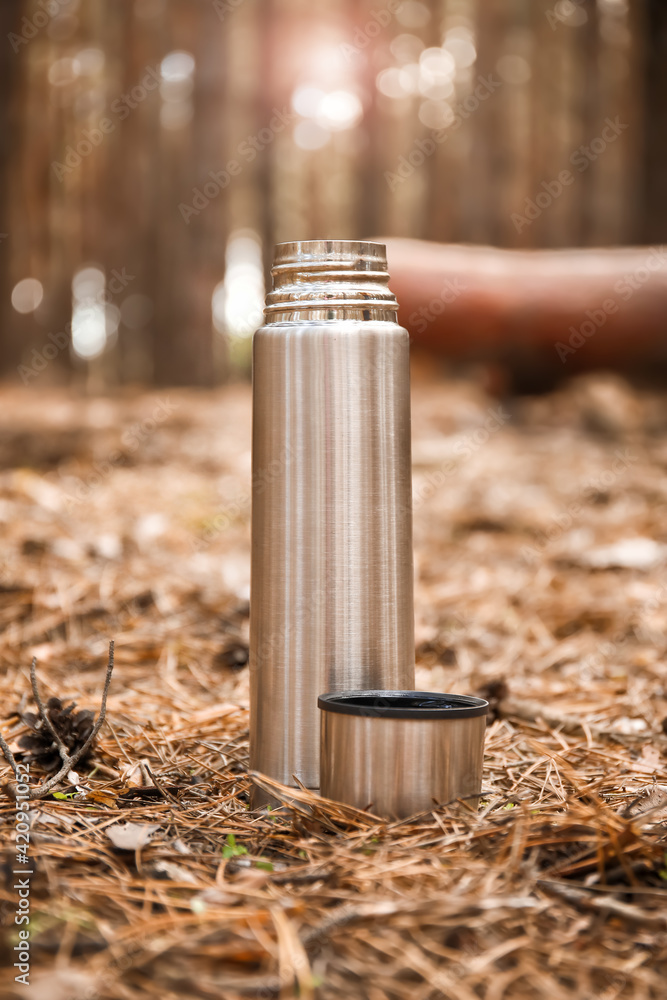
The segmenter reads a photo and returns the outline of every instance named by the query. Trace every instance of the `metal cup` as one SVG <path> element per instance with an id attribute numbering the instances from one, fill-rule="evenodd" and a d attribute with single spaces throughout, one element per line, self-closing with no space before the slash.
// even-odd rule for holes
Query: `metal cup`
<path id="1" fill-rule="evenodd" d="M 476 809 L 481 791 L 484 741 L 488 703 L 479 698 L 451 694 L 409 691 L 357 691 L 322 694 L 318 699 L 321 716 L 321 751 L 320 790 L 324 797 L 346 803 L 388 819 L 401 819 L 422 811 L 461 800 Z"/>

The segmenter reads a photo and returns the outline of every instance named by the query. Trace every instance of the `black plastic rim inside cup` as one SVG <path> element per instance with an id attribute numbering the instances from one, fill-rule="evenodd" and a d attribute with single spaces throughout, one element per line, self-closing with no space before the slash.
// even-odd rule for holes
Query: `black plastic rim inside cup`
<path id="1" fill-rule="evenodd" d="M 436 719 L 463 719 L 487 715 L 488 702 L 477 697 L 435 692 L 405 691 L 356 690 L 321 695 L 318 699 L 318 706 L 320 710 L 353 716 L 427 720 Z"/>

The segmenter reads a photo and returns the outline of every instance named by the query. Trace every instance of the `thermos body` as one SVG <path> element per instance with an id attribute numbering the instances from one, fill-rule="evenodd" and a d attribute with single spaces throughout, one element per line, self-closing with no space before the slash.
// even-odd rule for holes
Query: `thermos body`
<path id="1" fill-rule="evenodd" d="M 251 768 L 289 785 L 296 778 L 309 787 L 319 787 L 319 694 L 347 689 L 414 688 L 413 586 L 408 333 L 394 322 L 395 302 L 386 285 L 388 277 L 379 244 L 317 242 L 279 245 L 274 272 L 278 274 L 270 319 L 254 336 L 253 351 L 252 555 L 250 628 Z"/>

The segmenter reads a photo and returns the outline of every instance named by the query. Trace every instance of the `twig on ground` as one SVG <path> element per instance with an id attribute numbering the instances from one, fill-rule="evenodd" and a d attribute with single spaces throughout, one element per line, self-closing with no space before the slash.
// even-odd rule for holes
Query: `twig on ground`
<path id="1" fill-rule="evenodd" d="M 32 661 L 30 674 L 33 693 L 38 707 L 40 716 L 57 744 L 63 764 L 58 772 L 42 784 L 30 789 L 27 798 L 33 800 L 42 798 L 61 780 L 71 771 L 92 745 L 105 720 L 107 698 L 114 666 L 114 643 L 112 639 L 109 644 L 109 655 L 106 675 L 99 715 L 87 739 L 77 751 L 71 755 L 50 720 L 47 709 L 44 705 L 38 688 L 36 674 L 36 657 Z M 14 757 L 4 739 L 0 735 L 0 746 L 7 761 L 13 769 L 15 776 L 19 778 L 18 768 Z"/>
<path id="2" fill-rule="evenodd" d="M 2 751 L 5 758 L 12 769 L 17 780 L 20 781 L 22 780 L 17 763 L 10 749 L 3 736 L 0 733 L 0 748 Z"/>
<path id="3" fill-rule="evenodd" d="M 30 677 L 33 696 L 38 707 L 39 715 L 45 725 L 55 740 L 59 753 L 65 765 L 70 759 L 69 752 L 53 724 L 48 713 L 47 707 L 43 704 L 37 682 L 36 672 L 37 658 L 33 656 L 30 669 Z"/>

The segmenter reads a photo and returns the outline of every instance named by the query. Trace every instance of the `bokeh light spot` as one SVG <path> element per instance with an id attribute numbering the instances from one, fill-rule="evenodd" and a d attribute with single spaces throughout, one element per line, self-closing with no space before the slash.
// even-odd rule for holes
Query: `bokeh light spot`
<path id="1" fill-rule="evenodd" d="M 388 97 L 396 99 L 402 98 L 411 94 L 414 90 L 414 82 L 410 73 L 405 68 L 397 67 L 391 67 L 380 72 L 377 77 L 376 84 L 379 91 Z"/>
<path id="2" fill-rule="evenodd" d="M 409 63 L 418 61 L 419 57 L 425 46 L 421 39 L 412 34 L 400 34 L 393 39 L 390 45 L 390 51 L 399 63 Z"/>
<path id="3" fill-rule="evenodd" d="M 160 68 L 162 79 L 169 82 L 178 82 L 186 80 L 193 75 L 195 67 L 195 62 L 194 58 L 190 53 L 183 51 L 173 51 L 166 56 L 162 61 Z"/>
<path id="4" fill-rule="evenodd" d="M 352 127 L 360 121 L 363 115 L 363 108 L 359 98 L 354 92 L 343 90 L 337 90 L 325 95 L 320 104 L 317 116 L 317 121 L 322 127 L 334 130 L 344 130 Z"/>
<path id="5" fill-rule="evenodd" d="M 104 305 L 79 306 L 75 307 L 72 319 L 72 347 L 75 354 L 85 360 L 91 360 L 99 356 L 104 350 L 107 340 L 107 332 L 105 310 Z"/>
<path id="6" fill-rule="evenodd" d="M 292 96 L 292 107 L 301 117 L 314 118 L 317 114 L 322 101 L 325 96 L 325 92 L 321 89 L 312 85 L 306 84 L 296 88 Z"/>
<path id="7" fill-rule="evenodd" d="M 77 301 L 91 301 L 99 299 L 104 291 L 106 281 L 104 272 L 100 268 L 93 266 L 89 266 L 79 270 L 74 276 L 72 282 L 72 288 L 73 298 Z"/>
<path id="8" fill-rule="evenodd" d="M 94 47 L 91 47 L 80 50 L 74 60 L 78 63 L 80 75 L 95 75 L 103 72 L 105 64 L 105 54 L 101 49 Z"/>
<path id="9" fill-rule="evenodd" d="M 64 57 L 54 61 L 50 66 L 48 72 L 48 77 L 49 83 L 53 86 L 60 87 L 69 85 L 75 81 L 80 74 L 81 68 L 79 61 L 75 58 Z"/>
<path id="10" fill-rule="evenodd" d="M 418 28 L 423 27 L 429 23 L 431 15 L 429 9 L 426 5 L 418 0 L 404 0 L 396 12 L 396 19 L 402 26 L 410 28 Z"/>
<path id="11" fill-rule="evenodd" d="M 225 279 L 214 288 L 211 302 L 213 326 L 219 332 L 238 338 L 250 338 L 263 321 L 264 292 L 264 277 L 261 242 L 256 232 L 247 229 L 233 232 L 227 245 Z"/>
<path id="12" fill-rule="evenodd" d="M 475 62 L 477 53 L 474 43 L 468 33 L 463 34 L 464 29 L 454 29 L 447 33 L 443 47 L 453 58 L 458 68 L 466 68 L 470 66 Z"/>
<path id="13" fill-rule="evenodd" d="M 18 282 L 14 287 L 11 294 L 11 302 L 14 309 L 21 314 L 27 314 L 36 310 L 42 302 L 43 296 L 43 286 L 39 280 L 32 278 L 27 278 Z"/>

